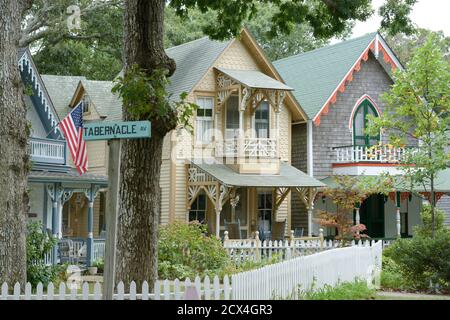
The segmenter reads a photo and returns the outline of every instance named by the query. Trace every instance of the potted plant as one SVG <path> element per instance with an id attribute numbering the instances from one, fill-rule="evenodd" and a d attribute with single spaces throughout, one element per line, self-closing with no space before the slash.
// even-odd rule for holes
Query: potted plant
<path id="1" fill-rule="evenodd" d="M 93 262 L 92 266 L 88 268 L 88 270 L 89 274 L 94 275 L 98 273 L 103 273 L 104 266 L 104 262 L 103 259 L 98 259 Z"/>

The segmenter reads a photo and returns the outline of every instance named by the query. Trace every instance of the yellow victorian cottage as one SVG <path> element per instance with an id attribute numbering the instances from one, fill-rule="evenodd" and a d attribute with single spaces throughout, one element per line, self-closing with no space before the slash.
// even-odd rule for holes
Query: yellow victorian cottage
<path id="1" fill-rule="evenodd" d="M 188 101 L 196 103 L 199 107 L 192 121 L 193 133 L 185 129 L 175 130 L 166 137 L 164 145 L 161 180 L 162 196 L 161 224 L 169 223 L 175 220 L 190 221 L 197 220 L 207 224 L 209 232 L 221 238 L 225 230 L 233 230 L 230 225 L 238 226 L 230 236 L 238 238 L 251 237 L 257 230 L 263 238 L 281 238 L 290 228 L 291 217 L 290 194 L 292 190 L 299 193 L 310 209 L 308 220 L 312 221 L 312 204 L 316 189 L 324 184 L 291 166 L 291 126 L 293 122 L 305 121 L 305 116 L 291 93 L 293 89 L 286 85 L 249 32 L 244 28 L 239 38 L 224 42 L 215 42 L 206 37 L 167 50 L 168 55 L 175 59 L 178 68 L 171 79 L 169 90 L 175 100 L 183 91 L 188 93 Z"/>

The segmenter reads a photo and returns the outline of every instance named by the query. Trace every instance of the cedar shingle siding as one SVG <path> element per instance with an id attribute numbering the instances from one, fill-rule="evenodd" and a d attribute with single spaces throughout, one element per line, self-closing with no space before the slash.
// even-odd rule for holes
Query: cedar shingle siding
<path id="1" fill-rule="evenodd" d="M 313 125 L 313 144 L 314 176 L 319 179 L 332 175 L 332 163 L 335 158 L 335 153 L 332 149 L 333 147 L 344 146 L 353 144 L 353 139 L 352 132 L 348 126 L 352 110 L 356 102 L 365 94 L 369 95 L 383 112 L 385 107 L 380 98 L 382 94 L 390 89 L 390 85 L 393 83 L 389 76 L 370 52 L 369 58 L 366 62 L 362 62 L 360 71 L 354 73 L 353 82 L 347 83 L 345 92 L 337 95 L 336 104 L 330 106 L 328 114 L 322 116 L 320 126 Z"/>

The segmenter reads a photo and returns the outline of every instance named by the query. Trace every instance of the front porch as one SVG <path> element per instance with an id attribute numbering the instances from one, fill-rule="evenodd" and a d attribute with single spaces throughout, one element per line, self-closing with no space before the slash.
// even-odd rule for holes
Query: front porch
<path id="1" fill-rule="evenodd" d="M 286 201 L 292 191 L 300 194 L 308 208 L 308 221 L 312 226 L 313 199 L 319 188 L 324 186 L 324 184 L 285 163 L 280 163 L 280 174 L 239 174 L 226 165 L 217 161 L 214 163 L 192 162 L 187 165 L 187 202 L 186 221 L 197 220 L 206 224 L 209 232 L 224 240 L 226 230 L 230 239 L 238 239 L 253 238 L 258 231 L 260 240 L 284 240 L 286 236 L 290 236 L 290 201 Z M 308 236 L 313 235 L 309 231 Z"/>
<path id="2" fill-rule="evenodd" d="M 49 234 L 58 239 L 58 244 L 53 249 L 46 262 L 54 264 L 68 262 L 90 265 L 97 259 L 104 255 L 104 233 L 100 232 L 104 225 L 104 211 L 102 220 L 100 213 L 94 217 L 94 202 L 97 197 L 107 186 L 107 177 L 91 174 L 86 174 L 80 177 L 73 169 L 69 168 L 60 172 L 43 171 L 32 170 L 29 177 L 30 191 L 30 209 L 29 220 L 41 221 Z M 79 227 L 75 230 L 70 230 L 70 224 L 76 222 Z M 96 224 L 97 229 L 93 230 Z"/>

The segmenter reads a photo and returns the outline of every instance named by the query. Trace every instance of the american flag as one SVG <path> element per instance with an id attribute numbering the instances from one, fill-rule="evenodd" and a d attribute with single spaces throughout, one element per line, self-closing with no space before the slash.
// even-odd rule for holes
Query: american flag
<path id="1" fill-rule="evenodd" d="M 58 125 L 62 131 L 67 141 L 72 158 L 75 165 L 80 175 L 86 172 L 88 167 L 88 160 L 86 144 L 85 140 L 83 138 L 83 104 L 81 101 Z"/>

